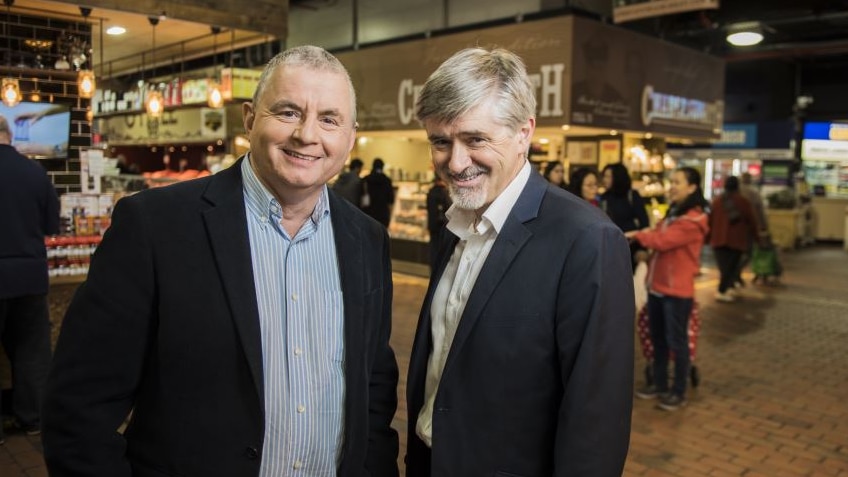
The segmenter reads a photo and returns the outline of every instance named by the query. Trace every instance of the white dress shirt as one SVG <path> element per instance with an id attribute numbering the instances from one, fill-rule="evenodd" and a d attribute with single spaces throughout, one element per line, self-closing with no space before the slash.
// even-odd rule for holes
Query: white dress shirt
<path id="1" fill-rule="evenodd" d="M 495 241 L 507 218 L 529 179 L 531 167 L 528 161 L 507 187 L 490 205 L 479 219 L 474 211 L 460 209 L 453 205 L 446 213 L 448 220 L 447 229 L 460 238 L 435 291 L 430 312 L 431 317 L 432 349 L 428 362 L 425 389 L 425 400 L 416 424 L 416 433 L 428 446 L 432 447 L 432 419 L 435 400 L 444 367 L 463 311 L 481 270 Z"/>

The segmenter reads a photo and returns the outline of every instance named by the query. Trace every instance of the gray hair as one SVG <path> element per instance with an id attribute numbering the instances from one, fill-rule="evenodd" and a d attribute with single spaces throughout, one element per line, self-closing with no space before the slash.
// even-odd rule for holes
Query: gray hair
<path id="1" fill-rule="evenodd" d="M 497 103 L 495 120 L 508 127 L 516 129 L 530 118 L 535 116 L 536 104 L 533 85 L 528 76 L 523 62 L 516 54 L 504 49 L 467 48 L 458 52 L 440 65 L 424 84 L 416 104 L 416 113 L 419 121 L 434 119 L 440 122 L 452 122 L 473 108 L 490 99 Z"/>
<path id="2" fill-rule="evenodd" d="M 348 84 L 351 97 L 351 108 L 353 116 L 353 123 L 356 123 L 356 93 L 348 71 L 336 57 L 324 49 L 316 46 L 306 45 L 291 48 L 277 54 L 269 61 L 262 72 L 252 99 L 254 106 L 266 87 L 271 76 L 278 67 L 285 66 L 296 66 L 305 67 L 315 70 L 325 71 L 343 75 Z"/>

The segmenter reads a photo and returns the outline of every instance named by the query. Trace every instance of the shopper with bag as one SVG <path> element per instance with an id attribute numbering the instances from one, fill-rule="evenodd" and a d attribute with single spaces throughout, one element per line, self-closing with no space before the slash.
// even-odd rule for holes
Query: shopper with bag
<path id="1" fill-rule="evenodd" d="M 726 179 L 724 186 L 724 193 L 713 200 L 711 208 L 710 221 L 710 244 L 713 249 L 720 274 L 720 280 L 715 299 L 721 302 L 732 302 L 736 299 L 732 292 L 739 272 L 738 268 L 743 255 L 749 248 L 749 243 L 759 239 L 759 223 L 752 206 L 739 191 L 739 181 L 737 177 L 731 176 Z"/>
<path id="2" fill-rule="evenodd" d="M 664 410 L 673 411 L 686 404 L 687 379 L 691 363 L 688 342 L 688 323 L 693 304 L 695 279 L 700 267 L 700 253 L 709 229 L 706 203 L 700 186 L 701 180 L 700 174 L 693 168 L 685 167 L 677 170 L 672 174 L 669 200 L 671 204 L 667 215 L 655 228 L 628 232 L 624 235 L 653 250 L 647 279 L 649 286 L 648 309 L 651 336 L 655 352 L 653 367 L 654 383 L 637 391 L 637 397 L 648 399 L 660 398 L 658 407 Z M 668 385 L 668 370 L 669 352 L 674 353 L 674 370 L 672 387 Z"/>

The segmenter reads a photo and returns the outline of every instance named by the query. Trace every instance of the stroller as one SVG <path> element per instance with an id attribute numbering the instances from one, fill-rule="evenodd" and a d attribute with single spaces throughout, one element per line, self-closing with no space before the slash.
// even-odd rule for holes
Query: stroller
<path id="1" fill-rule="evenodd" d="M 637 317 L 637 329 L 642 350 L 642 354 L 648 362 L 644 371 L 646 384 L 650 386 L 654 384 L 654 380 L 652 363 L 654 356 L 654 350 L 650 334 L 648 319 L 647 306 L 641 307 Z M 688 327 L 688 339 L 691 363 L 689 376 L 692 388 L 697 388 L 700 383 L 700 374 L 695 362 L 697 344 L 700 328 L 699 305 L 693 301 Z"/>
<path id="2" fill-rule="evenodd" d="M 773 242 L 768 238 L 761 244 L 754 244 L 751 260 L 751 269 L 754 275 L 753 283 L 770 284 L 777 283 L 783 270 L 777 256 L 777 251 Z"/>

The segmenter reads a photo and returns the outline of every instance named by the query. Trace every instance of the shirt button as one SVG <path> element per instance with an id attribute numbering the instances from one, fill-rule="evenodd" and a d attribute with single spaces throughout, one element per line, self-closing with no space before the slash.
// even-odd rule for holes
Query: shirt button
<path id="1" fill-rule="evenodd" d="M 298 405 L 297 410 L 298 413 L 304 413 L 306 409 L 304 405 L 300 404 L 302 405 Z"/>
<path id="2" fill-rule="evenodd" d="M 259 451 L 256 448 L 252 447 L 247 447 L 245 451 L 245 455 L 246 455 L 248 459 L 252 460 L 257 459 L 259 455 Z"/>
<path id="3" fill-rule="evenodd" d="M 296 469 L 300 469 L 303 467 L 303 463 L 299 460 L 296 460 L 293 464 L 293 468 Z"/>
<path id="4" fill-rule="evenodd" d="M 260 218 L 260 220 L 262 223 L 266 223 L 270 220 L 268 218 L 263 216 L 263 217 Z"/>
<path id="5" fill-rule="evenodd" d="M 297 293 L 293 293 L 291 296 L 291 297 L 293 301 L 297 301 L 298 300 L 298 296 Z"/>
<path id="6" fill-rule="evenodd" d="M 302 354 L 302 349 L 300 347 L 296 347 L 294 351 L 294 354 L 297 356 L 301 356 Z"/>

